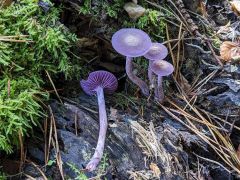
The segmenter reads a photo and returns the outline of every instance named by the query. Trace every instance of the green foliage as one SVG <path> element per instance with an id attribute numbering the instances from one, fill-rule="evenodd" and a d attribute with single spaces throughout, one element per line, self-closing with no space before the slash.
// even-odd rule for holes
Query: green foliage
<path id="1" fill-rule="evenodd" d="M 11 79 L 7 77 L 1 80 L 0 89 L 0 133 L 1 131 L 0 140 L 0 150 L 3 150 L 11 154 L 13 145 L 18 145 L 19 141 L 18 136 L 19 138 L 19 133 L 23 134 L 27 134 L 29 129 L 31 129 L 32 124 L 36 125 L 38 119 L 43 116 L 42 110 L 39 104 L 36 99 L 39 94 L 43 98 L 47 99 L 47 94 L 39 91 L 40 87 L 39 87 L 32 81 L 23 77 L 19 77 L 16 79 Z"/>
<path id="2" fill-rule="evenodd" d="M 0 171 L 0 180 L 7 180 L 6 174 Z"/>
<path id="3" fill-rule="evenodd" d="M 159 11 L 152 9 L 147 9 L 144 15 L 139 18 L 136 22 L 124 21 L 124 26 L 129 27 L 135 27 L 141 29 L 142 29 L 150 34 L 153 38 L 157 40 L 160 38 L 160 39 L 164 39 L 166 27 L 164 16 L 168 16 L 166 15 L 165 15 L 160 11 Z"/>
<path id="4" fill-rule="evenodd" d="M 98 168 L 98 174 L 99 176 L 103 175 L 106 171 L 107 167 L 109 166 L 108 162 L 108 158 L 106 153 L 104 153 L 101 161 Z"/>
<path id="5" fill-rule="evenodd" d="M 129 107 L 130 106 L 137 107 L 139 101 L 138 100 L 136 97 L 127 96 L 121 93 L 115 93 L 114 95 L 114 99 L 116 99 L 116 101 L 114 102 L 116 102 L 115 106 L 124 110 L 125 109 Z"/>
<path id="6" fill-rule="evenodd" d="M 78 169 L 74 164 L 68 163 L 67 164 L 71 169 L 73 171 L 77 174 L 77 177 L 74 179 L 79 180 L 87 180 L 88 178 L 84 173 L 84 172 Z"/>
<path id="7" fill-rule="evenodd" d="M 107 154 L 104 154 L 98 168 L 97 172 L 97 176 L 92 179 L 100 179 L 100 177 L 106 172 L 106 168 L 110 165 L 106 162 L 108 161 Z M 88 178 L 85 174 L 84 171 L 79 170 L 75 165 L 71 163 L 67 163 L 67 165 L 71 168 L 69 169 L 73 170 L 76 174 L 77 175 L 75 179 L 78 180 L 88 180 Z"/>
<path id="8" fill-rule="evenodd" d="M 13 4 L 8 8 L 0 10 L 0 34 L 7 36 L 17 35 L 22 36 L 23 43 L 5 42 L 0 42 L 0 48 L 1 52 L 0 59 L 0 67 L 5 73 L 9 66 L 13 61 L 15 66 L 11 71 L 21 71 L 21 75 L 29 73 L 37 74 L 42 72 L 42 70 L 46 70 L 56 72 L 63 72 L 67 75 L 71 73 L 71 63 L 68 53 L 72 45 L 72 43 L 76 41 L 76 36 L 68 32 L 63 25 L 58 22 L 59 10 L 53 7 L 46 13 L 40 8 L 35 0 L 23 0 L 18 3 Z M 28 40 L 34 41 L 30 43 Z M 28 35 L 26 37 L 22 35 Z"/>
<path id="9" fill-rule="evenodd" d="M 79 13 L 81 13 L 85 15 L 88 15 L 92 13 L 91 8 L 91 0 L 84 0 L 84 1 L 83 5 L 79 7 Z"/>
<path id="10" fill-rule="evenodd" d="M 47 164 L 47 166 L 51 166 L 56 163 L 56 159 L 52 160 L 49 160 Z"/>
<path id="11" fill-rule="evenodd" d="M 124 0 L 112 0 L 112 2 L 111 3 L 107 1 L 101 0 L 94 4 L 94 6 L 90 5 L 92 4 L 92 1 L 90 0 L 84 0 L 84 1 L 81 7 L 80 5 L 78 8 L 79 13 L 86 15 L 90 15 L 96 18 L 100 18 L 98 17 L 101 16 L 105 14 L 110 17 L 113 18 L 118 18 L 118 15 L 121 10 L 122 12 L 122 8 L 124 4 Z"/>
<path id="12" fill-rule="evenodd" d="M 123 0 L 113 0 L 112 4 L 110 5 L 106 3 L 104 3 L 102 4 L 103 8 L 106 12 L 106 14 L 110 17 L 114 18 L 118 18 L 118 15 L 121 10 L 122 10 L 123 4 Z"/>
<path id="13" fill-rule="evenodd" d="M 77 39 L 75 35 L 70 33 L 59 21 L 60 10 L 52 6 L 48 12 L 44 12 L 42 8 L 38 6 L 38 0 L 19 0 L 8 7 L 0 9 L 0 37 L 9 37 L 7 41 L 0 41 L 0 129 L 0 150 L 9 153 L 13 152 L 13 148 L 19 145 L 19 135 L 25 136 L 30 133 L 33 125 L 37 125 L 40 119 L 45 116 L 44 112 L 39 101 L 47 100 L 48 94 L 41 91 L 41 87 L 45 84 L 42 75 L 46 70 L 50 72 L 63 72 L 65 76 L 70 78 L 79 74 L 80 68 L 75 68 L 75 63 L 80 61 L 72 56 L 70 50 Z M 12 41 L 12 36 L 21 42 Z M 48 0 L 45 1 L 51 4 Z"/>

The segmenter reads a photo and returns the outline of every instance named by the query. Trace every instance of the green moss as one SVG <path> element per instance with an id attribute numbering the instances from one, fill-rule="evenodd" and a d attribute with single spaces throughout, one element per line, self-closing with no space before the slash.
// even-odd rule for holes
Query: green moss
<path id="1" fill-rule="evenodd" d="M 147 9 L 144 15 L 139 18 L 136 22 L 130 21 L 126 21 L 126 19 L 123 23 L 123 26 L 128 27 L 135 27 L 143 30 L 148 33 L 151 37 L 157 41 L 161 39 L 161 40 L 165 38 L 166 26 L 164 16 L 168 16 L 163 14 L 161 11 L 159 11 L 152 9 Z"/>
<path id="2" fill-rule="evenodd" d="M 7 178 L 6 174 L 0 171 L 0 180 L 7 180 Z"/>
<path id="3" fill-rule="evenodd" d="M 40 91 L 40 87 L 33 81 L 24 77 L 19 77 L 15 79 L 10 78 L 6 77 L 1 80 L 0 89 L 0 133 L 1 131 L 0 140 L 0 150 L 4 150 L 8 153 L 12 152 L 13 145 L 19 145 L 19 133 L 22 135 L 28 134 L 29 130 L 33 125 L 37 125 L 38 119 L 43 116 L 42 109 L 37 99 L 39 98 L 43 99 L 47 99 L 47 94 Z"/>
<path id="4" fill-rule="evenodd" d="M 71 64 L 70 57 L 68 53 L 72 45 L 77 39 L 75 35 L 68 32 L 59 21 L 59 10 L 53 7 L 51 7 L 50 11 L 46 13 L 40 8 L 35 0 L 23 0 L 18 3 L 13 4 L 8 8 L 0 10 L 0 34 L 7 36 L 11 36 L 15 35 L 20 36 L 26 35 L 27 37 L 19 38 L 27 42 L 18 43 L 10 42 L 0 42 L 0 50 L 4 53 L 0 57 L 0 67 L 5 72 L 9 69 L 9 65 L 14 62 L 14 66 L 12 71 L 28 74 L 30 73 L 37 74 L 42 72 L 42 70 L 46 70 L 54 72 L 64 72 L 66 75 L 71 74 Z"/>
<path id="5" fill-rule="evenodd" d="M 94 17 L 94 18 L 98 18 L 103 15 L 105 14 L 110 17 L 113 18 L 117 19 L 119 14 L 119 12 L 123 11 L 124 0 L 112 0 L 112 2 L 105 1 L 101 0 L 94 4 L 94 6 L 92 6 L 92 1 L 90 0 L 84 0 L 84 1 L 81 6 L 76 5 L 79 12 L 80 13 L 84 15 L 90 15 Z"/>
<path id="6" fill-rule="evenodd" d="M 38 124 L 39 120 L 43 118 L 45 114 L 40 102 L 48 99 L 48 94 L 42 90 L 45 81 L 42 76 L 45 70 L 53 73 L 63 72 L 67 78 L 72 78 L 79 75 L 81 61 L 73 56 L 70 51 L 77 39 L 75 35 L 70 33 L 59 21 L 60 10 L 52 6 L 47 13 L 38 5 L 38 0 L 19 0 L 8 7 L 4 9 L 0 9 L 0 37 L 8 37 L 8 41 L 0 41 L 0 129 L 0 150 L 9 153 L 13 152 L 15 146 L 19 146 L 19 135 L 25 136 L 31 132 L 32 127 Z M 10 37 L 15 35 L 17 40 L 22 40 L 22 42 L 14 42 Z M 51 5 L 50 1 L 45 1 L 47 2 Z M 78 68 L 75 68 L 77 62 Z"/>

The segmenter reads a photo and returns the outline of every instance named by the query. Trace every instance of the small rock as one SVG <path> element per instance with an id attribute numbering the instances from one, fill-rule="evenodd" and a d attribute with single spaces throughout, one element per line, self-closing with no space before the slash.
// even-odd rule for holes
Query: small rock
<path id="1" fill-rule="evenodd" d="M 143 7 L 132 2 L 129 2 L 124 5 L 124 10 L 126 10 L 128 14 L 130 17 L 130 18 L 135 19 L 136 19 L 142 16 L 145 12 L 146 11 L 144 7 L 143 9 Z"/>

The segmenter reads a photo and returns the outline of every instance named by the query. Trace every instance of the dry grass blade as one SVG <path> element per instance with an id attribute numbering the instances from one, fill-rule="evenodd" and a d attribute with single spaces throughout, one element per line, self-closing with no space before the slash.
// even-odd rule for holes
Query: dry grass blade
<path id="1" fill-rule="evenodd" d="M 215 70 L 209 74 L 203 79 L 195 85 L 190 88 L 191 92 L 199 92 L 202 87 L 212 78 L 213 78 L 218 71 L 219 70 Z"/>
<path id="2" fill-rule="evenodd" d="M 49 156 L 50 152 L 49 153 L 50 150 L 52 138 L 53 128 L 53 118 L 50 118 L 50 124 L 49 129 L 50 127 L 49 132 L 48 141 L 47 150 L 45 153 L 46 153 L 46 159 L 45 163 L 47 166 L 47 164 L 49 160 Z M 47 107 L 50 109 L 50 106 Z M 45 142 L 46 144 L 47 142 L 47 141 Z"/>
<path id="3" fill-rule="evenodd" d="M 23 173 L 25 177 L 26 176 L 28 179 L 25 180 L 35 180 L 37 179 L 25 173 Z"/>
<path id="4" fill-rule="evenodd" d="M 67 98 L 61 96 L 62 99 L 68 103 L 63 103 L 66 104 L 70 103 L 68 104 L 72 104 L 82 108 L 94 114 L 98 114 L 98 112 L 93 110 L 78 103 L 74 101 Z"/>
<path id="5" fill-rule="evenodd" d="M 74 117 L 75 130 L 75 134 L 77 137 L 78 133 L 78 118 L 77 113 L 76 111 Z"/>
<path id="6" fill-rule="evenodd" d="M 202 139 L 209 144 L 210 144 L 212 143 L 210 142 L 215 143 L 214 141 L 207 136 L 202 132 L 198 130 L 198 128 L 188 119 L 190 118 L 185 117 L 185 118 L 189 124 L 188 124 L 183 121 L 177 116 L 167 108 L 163 106 L 160 104 L 159 104 L 169 115 L 182 124 L 193 131 L 193 132 L 198 133 L 196 134 L 202 138 L 200 139 Z"/>
<path id="7" fill-rule="evenodd" d="M 160 11 L 164 11 L 164 12 L 173 16 L 179 23 L 183 23 L 184 28 L 184 30 L 186 30 L 186 26 L 185 23 L 182 22 L 181 18 L 170 8 L 168 9 L 155 3 L 151 2 L 147 0 L 145 0 L 147 3 L 154 7 L 159 9 Z M 169 19 L 163 19 L 166 21 L 178 27 L 180 26 L 178 25 L 177 24 L 172 22 L 172 21 L 167 20 Z"/>
<path id="8" fill-rule="evenodd" d="M 22 170 L 22 166 L 25 160 L 24 148 L 23 139 L 22 140 L 23 137 L 21 131 L 18 132 L 19 136 L 20 150 L 20 161 L 19 172 L 23 171 Z"/>
<path id="9" fill-rule="evenodd" d="M 48 158 L 50 151 L 49 153 L 48 142 L 47 136 L 48 128 L 48 120 L 47 119 L 49 118 L 46 118 L 44 122 L 44 139 L 45 143 L 44 144 L 44 151 L 45 155 L 44 153 L 45 157 L 45 166 L 48 162 Z"/>
<path id="10" fill-rule="evenodd" d="M 230 171 L 224 166 L 220 163 L 216 161 L 210 160 L 212 159 L 205 158 L 194 153 L 193 154 L 195 155 L 199 158 L 210 162 L 218 165 L 225 169 L 228 173 L 231 173 L 231 171 Z"/>
<path id="11" fill-rule="evenodd" d="M 51 86 L 52 85 L 55 92 L 58 98 L 62 105 L 64 103 L 62 101 L 55 86 L 53 82 L 49 73 L 47 72 L 49 71 L 45 71 L 48 77 L 50 82 L 51 82 Z"/>
<path id="12" fill-rule="evenodd" d="M 33 162 L 29 160 L 26 159 L 26 161 L 33 165 L 40 173 L 42 176 L 44 180 L 48 180 L 48 179 L 41 169 Z"/>
<path id="13" fill-rule="evenodd" d="M 152 178 L 151 174 L 146 173 L 148 172 L 142 171 L 126 171 L 130 174 L 129 179 L 138 180 L 150 180 Z"/>
<path id="14" fill-rule="evenodd" d="M 180 58 L 181 46 L 182 28 L 183 24 L 181 23 L 179 30 L 178 39 L 180 39 L 177 44 L 178 48 L 177 51 L 177 55 L 176 62 L 174 62 L 174 70 L 175 68 L 174 75 L 174 76 L 177 80 L 178 75 L 180 71 L 179 65 L 180 63 Z"/>
<path id="15" fill-rule="evenodd" d="M 55 119 L 51 108 L 49 105 L 49 109 L 51 117 L 52 125 L 53 125 L 54 135 L 55 143 L 54 141 L 53 145 L 56 151 L 56 160 L 61 176 L 63 180 L 64 178 L 63 167 L 63 163 L 61 157 L 61 155 L 58 142 L 57 130 L 56 125 Z"/>
<path id="16" fill-rule="evenodd" d="M 154 127 L 152 123 L 151 122 L 147 130 L 141 126 L 138 122 L 134 121 L 131 121 L 131 127 L 137 135 L 137 141 L 139 145 L 143 150 L 143 153 L 147 155 L 149 158 L 153 158 L 154 157 L 156 161 L 160 161 L 163 165 L 166 173 L 171 173 L 172 169 L 171 168 L 171 158 L 170 154 L 168 154 L 160 142 L 159 138 L 158 138 Z"/>
<path id="17" fill-rule="evenodd" d="M 212 117 L 213 120 L 217 119 L 216 120 L 218 123 L 218 120 L 221 121 L 226 124 L 232 126 L 232 123 L 230 123 L 223 119 L 209 112 L 208 112 L 205 110 L 198 108 L 197 109 L 205 114 L 210 117 Z M 240 128 L 237 126 L 233 125 L 233 129 L 234 127 L 235 129 L 240 131 Z"/>
<path id="18" fill-rule="evenodd" d="M 229 137 L 227 136 L 223 136 L 221 132 L 223 130 L 219 128 L 212 124 L 211 125 L 212 120 L 207 115 L 208 119 L 205 118 L 203 114 L 194 107 L 186 98 L 187 97 L 182 97 L 182 101 L 183 100 L 187 103 L 187 107 L 189 108 L 191 112 L 194 112 L 194 115 L 189 114 L 186 109 L 182 109 L 174 103 L 172 101 L 168 100 L 170 104 L 174 106 L 177 110 L 169 108 L 164 107 L 163 105 L 159 104 L 169 115 L 187 127 L 196 134 L 213 149 L 220 158 L 232 169 L 239 174 L 240 174 L 240 160 L 238 159 L 236 151 L 233 146 Z M 207 136 L 207 135 L 197 128 L 195 124 L 193 124 L 192 120 L 199 122 L 200 122 L 205 125 L 208 129 L 210 133 L 211 134 Z M 183 116 L 186 120 L 186 122 L 185 122 L 175 115 L 173 113 L 177 113 Z"/>
<path id="19" fill-rule="evenodd" d="M 14 36 L 6 36 L 0 35 L 0 41 L 9 42 L 25 42 L 23 43 L 28 42 L 33 42 L 35 41 L 23 39 L 18 39 L 20 38 L 24 38 L 28 37 L 28 35 L 24 35 Z"/>
<path id="20" fill-rule="evenodd" d="M 198 133 L 201 133 L 204 138 L 210 142 L 214 144 L 219 145 L 219 142 L 216 141 L 207 136 L 200 131 L 199 132 L 199 128 L 196 127 L 192 122 L 192 120 L 194 120 L 198 122 L 200 122 L 205 125 L 206 125 L 206 127 L 218 130 L 219 129 L 221 128 L 215 126 L 212 124 L 206 119 L 198 112 L 196 113 L 197 117 L 193 118 L 192 117 L 190 122 L 189 119 L 187 116 L 194 117 L 192 116 L 188 113 L 189 112 L 183 111 L 183 113 L 181 115 L 185 117 L 185 118 L 192 127 L 196 129 Z M 179 107 L 174 103 L 172 101 L 168 100 L 175 108 L 180 109 L 182 108 Z M 222 147 L 225 151 L 229 151 L 230 153 L 229 149 L 224 146 L 221 146 L 221 144 L 219 150 L 221 151 Z M 192 109 L 193 109 L 195 113 L 196 111 L 192 105 L 185 99 L 185 100 L 191 108 Z M 197 119 L 199 120 L 196 120 Z"/>

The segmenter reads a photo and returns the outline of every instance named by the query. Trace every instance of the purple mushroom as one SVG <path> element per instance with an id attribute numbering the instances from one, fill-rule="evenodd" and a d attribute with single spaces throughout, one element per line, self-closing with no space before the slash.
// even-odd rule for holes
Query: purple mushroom
<path id="1" fill-rule="evenodd" d="M 161 60 L 165 58 L 167 56 L 168 52 L 167 47 L 160 43 L 152 43 L 152 45 L 150 49 L 144 56 L 145 58 L 149 60 L 148 75 L 149 80 L 150 82 L 150 86 L 154 85 L 153 84 L 153 73 L 151 69 L 152 62 L 156 60 Z"/>
<path id="2" fill-rule="evenodd" d="M 157 75 L 158 75 L 158 85 L 156 89 L 155 87 L 155 99 L 161 103 L 163 102 L 164 97 L 164 93 L 162 85 L 162 78 L 163 76 L 167 76 L 171 74 L 174 70 L 174 69 L 173 65 L 164 60 L 156 60 L 155 62 L 154 60 L 151 66 L 151 70 Z"/>
<path id="3" fill-rule="evenodd" d="M 85 93 L 89 95 L 93 95 L 96 94 L 98 99 L 100 128 L 98 140 L 96 149 L 94 154 L 90 161 L 87 165 L 86 168 L 89 172 L 95 170 L 101 159 L 103 155 L 105 141 L 107 129 L 107 118 L 105 106 L 104 93 L 111 94 L 117 89 L 118 83 L 117 79 L 116 78 L 112 73 L 105 71 L 96 71 L 91 73 L 90 72 L 88 79 L 86 80 L 81 80 L 80 82 L 81 86 Z"/>
<path id="4" fill-rule="evenodd" d="M 152 45 L 150 37 L 143 31 L 138 29 L 132 28 L 125 28 L 118 31 L 113 35 L 112 40 L 112 45 L 115 50 L 122 55 L 126 56 L 126 72 L 130 80 L 137 85 L 145 96 L 149 96 L 149 89 L 146 83 L 135 75 L 133 72 L 133 66 L 132 61 L 134 57 L 139 57 L 145 54 L 146 54 Z"/>

